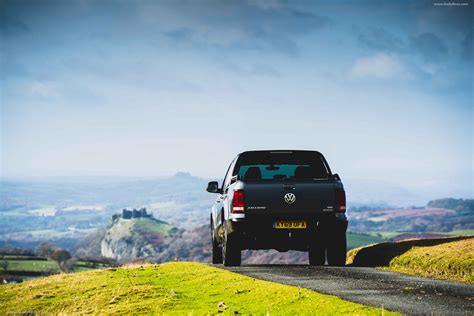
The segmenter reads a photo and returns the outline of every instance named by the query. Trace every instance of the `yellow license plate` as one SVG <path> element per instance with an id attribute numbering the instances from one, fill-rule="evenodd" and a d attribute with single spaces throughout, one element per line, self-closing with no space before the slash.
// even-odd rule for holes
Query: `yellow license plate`
<path id="1" fill-rule="evenodd" d="M 273 226 L 274 228 L 279 229 L 303 229 L 307 228 L 307 225 L 306 221 L 276 221 Z"/>

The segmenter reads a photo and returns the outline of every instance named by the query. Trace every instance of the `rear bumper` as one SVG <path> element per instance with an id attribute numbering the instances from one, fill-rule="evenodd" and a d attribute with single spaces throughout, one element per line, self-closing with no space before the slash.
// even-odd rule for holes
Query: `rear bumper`
<path id="1" fill-rule="evenodd" d="M 333 214 L 322 214 L 314 216 L 305 216 L 301 215 L 283 216 L 268 215 L 264 216 L 260 215 L 250 217 L 233 219 L 226 222 L 226 227 L 228 232 L 240 240 L 241 249 L 275 249 L 281 251 L 294 250 L 307 251 L 310 243 L 315 242 L 322 242 L 326 239 L 338 238 L 347 232 L 348 221 L 345 216 L 336 216 Z M 278 220 L 305 220 L 307 223 L 307 229 L 275 229 L 272 224 Z"/>

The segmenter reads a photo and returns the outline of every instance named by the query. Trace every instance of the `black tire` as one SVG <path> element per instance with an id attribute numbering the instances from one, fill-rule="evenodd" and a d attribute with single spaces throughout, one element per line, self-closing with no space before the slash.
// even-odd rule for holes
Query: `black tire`
<path id="1" fill-rule="evenodd" d="M 241 266 L 241 250 L 238 244 L 237 238 L 232 234 L 228 234 L 225 228 L 223 244 L 222 247 L 222 254 L 223 262 L 224 266 Z"/>
<path id="2" fill-rule="evenodd" d="M 333 266 L 345 266 L 346 260 L 347 247 L 346 240 L 346 236 L 345 232 L 337 236 L 332 241 L 328 243 L 327 250 L 327 257 L 328 265 Z"/>
<path id="3" fill-rule="evenodd" d="M 319 242 L 315 242 L 314 244 L 309 247 L 308 255 L 309 259 L 309 264 L 312 266 L 321 266 L 325 264 L 326 254 L 326 250 L 324 246 L 324 244 L 323 246 L 320 240 Z"/>
<path id="4" fill-rule="evenodd" d="M 212 252 L 212 263 L 215 264 L 222 264 L 223 260 L 222 254 L 222 248 L 219 244 L 215 237 L 213 226 L 211 220 L 211 232 Z"/>
<path id="5" fill-rule="evenodd" d="M 326 260 L 326 246 L 324 232 L 319 226 L 318 228 L 314 233 L 311 239 L 310 245 L 308 250 L 309 264 L 313 266 L 321 266 L 325 264 Z"/>

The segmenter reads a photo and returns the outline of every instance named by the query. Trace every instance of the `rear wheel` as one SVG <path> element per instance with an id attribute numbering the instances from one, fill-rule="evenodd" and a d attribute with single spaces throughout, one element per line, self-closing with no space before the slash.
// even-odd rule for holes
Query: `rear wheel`
<path id="1" fill-rule="evenodd" d="M 325 259 L 326 255 L 325 251 L 326 249 L 321 245 L 318 244 L 310 246 L 308 254 L 309 256 L 309 264 L 313 266 L 321 266 L 325 264 Z"/>
<path id="2" fill-rule="evenodd" d="M 211 232 L 212 252 L 212 263 L 215 264 L 220 264 L 223 262 L 222 249 L 222 248 L 217 241 L 215 235 L 213 225 L 211 220 Z"/>
<path id="3" fill-rule="evenodd" d="M 222 254 L 223 262 L 225 266 L 241 266 L 241 250 L 238 244 L 238 240 L 236 238 L 234 234 L 228 234 L 227 229 L 225 229 L 223 242 L 222 249 Z"/>
<path id="4" fill-rule="evenodd" d="M 329 242 L 327 246 L 327 257 L 328 265 L 333 266 L 345 266 L 346 260 L 347 245 L 346 244 L 346 236 L 345 232 Z"/>
<path id="5" fill-rule="evenodd" d="M 326 249 L 324 244 L 324 240 L 321 233 L 317 232 L 314 237 L 309 247 L 308 252 L 309 260 L 309 264 L 313 266 L 321 266 L 325 264 L 326 254 Z"/>

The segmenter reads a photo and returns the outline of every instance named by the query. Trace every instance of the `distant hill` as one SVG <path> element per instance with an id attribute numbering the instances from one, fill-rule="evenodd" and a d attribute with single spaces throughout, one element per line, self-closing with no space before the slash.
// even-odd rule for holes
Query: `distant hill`
<path id="1" fill-rule="evenodd" d="M 42 241 L 49 241 L 79 256 L 102 256 L 102 243 L 111 217 L 120 209 L 130 207 L 146 207 L 155 217 L 180 230 L 175 236 L 152 230 L 141 235 L 137 245 L 133 245 L 138 228 L 132 226 L 132 232 L 124 233 L 118 240 L 128 240 L 132 245 L 117 242 L 113 248 L 131 251 L 127 258 L 146 257 L 148 252 L 157 263 L 182 257 L 188 260 L 209 261 L 209 230 L 208 226 L 209 210 L 217 196 L 204 191 L 208 180 L 183 172 L 179 172 L 169 177 L 112 177 L 29 180 L 0 180 L 0 247 L 13 247 L 33 249 Z M 370 234 L 375 232 L 384 238 L 388 232 L 392 236 L 402 233 L 435 233 L 474 229 L 473 200 L 462 200 L 450 198 L 430 201 L 426 207 L 417 206 L 400 208 L 399 205 L 424 205 L 427 200 L 405 189 L 379 181 L 352 181 L 344 180 L 348 198 L 349 230 L 362 234 L 351 240 L 364 243 L 371 239 Z M 294 252 L 261 255 L 252 256 L 248 259 L 260 262 L 306 260 L 306 254 Z M 152 253 L 146 247 L 140 250 L 141 244 L 151 244 L 156 251 Z M 106 244 L 104 251 L 114 257 L 118 256 Z M 110 245 L 117 241 L 110 239 Z"/>
<path id="2" fill-rule="evenodd" d="M 428 207 L 437 208 L 442 208 L 454 210 L 461 212 L 474 213 L 474 199 L 460 199 L 448 198 L 444 198 L 442 199 L 438 199 L 430 201 L 427 205 Z"/>
<path id="3" fill-rule="evenodd" d="M 122 263 L 132 261 L 138 259 L 145 259 L 154 261 L 159 255 L 164 245 L 165 238 L 175 235 L 180 231 L 166 222 L 158 220 L 152 217 L 128 218 L 123 218 L 120 216 L 114 216 L 112 221 L 107 227 L 103 238 L 101 242 L 101 255 L 107 257 L 112 258 Z"/>
<path id="4" fill-rule="evenodd" d="M 170 177 L 122 177 L 60 178 L 4 180 L 0 178 L 0 247 L 13 247 L 33 249 L 42 241 L 47 240 L 71 252 L 84 246 L 76 243 L 100 227 L 105 227 L 112 215 L 122 208 L 133 207 L 145 207 L 157 217 L 178 228 L 189 228 L 208 223 L 208 211 L 216 196 L 205 191 L 208 180 L 193 176 L 188 173 L 180 172 Z"/>
<path id="5" fill-rule="evenodd" d="M 447 232 L 455 230 L 463 230 L 474 229 L 474 199 L 460 199 L 446 198 L 431 201 L 424 207 L 407 207 L 403 208 L 371 207 L 367 208 L 361 207 L 350 209 L 348 213 L 350 221 L 349 227 L 352 230 L 364 232 L 371 231 L 387 231 L 410 232 Z"/>

